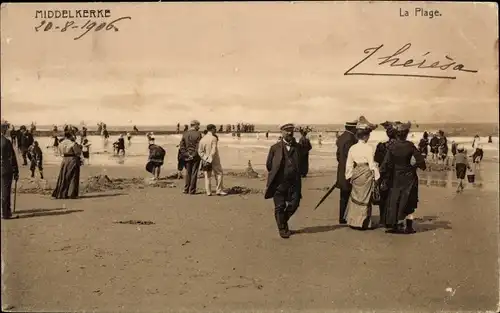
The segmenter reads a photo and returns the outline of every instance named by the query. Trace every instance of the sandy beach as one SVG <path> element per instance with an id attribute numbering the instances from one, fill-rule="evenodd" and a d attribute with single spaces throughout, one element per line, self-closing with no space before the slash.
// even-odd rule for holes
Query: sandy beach
<path id="1" fill-rule="evenodd" d="M 4 126 L 37 126 L 34 135 L 43 153 L 44 179 L 30 177 L 29 167 L 21 166 L 16 190 L 14 219 L 1 220 L 2 311 L 23 312 L 333 312 L 469 312 L 500 311 L 499 248 L 498 6 L 492 3 L 396 3 L 377 1 L 199 2 L 182 1 L 161 3 L 61 3 L 1 4 L 1 113 Z M 377 124 L 366 143 L 374 147 L 388 138 L 382 122 L 412 122 L 408 140 L 417 145 L 424 133 L 445 132 L 450 158 L 452 142 L 464 146 L 469 157 L 480 144 L 485 154 L 472 184 L 467 181 L 464 192 L 457 193 L 456 172 L 446 164 L 434 164 L 426 171 L 419 171 L 418 205 L 411 234 L 389 234 L 382 228 L 360 231 L 339 225 L 339 190 L 335 190 L 316 211 L 315 206 L 337 179 L 337 136 L 350 124 L 361 129 Z M 271 146 L 290 130 L 310 126 L 309 175 L 302 180 L 302 200 L 290 223 L 291 235 L 280 222 L 281 238 L 277 228 L 273 199 L 265 200 L 266 162 Z M 217 140 L 208 135 L 200 146 L 198 134 L 186 134 L 188 151 L 197 146 L 211 156 L 216 173 L 220 156 L 228 196 L 206 196 L 203 179 L 198 180 L 198 195 L 183 195 L 184 180 L 177 180 L 178 150 L 185 124 L 200 125 L 200 131 L 232 125 L 250 124 L 256 132 L 220 133 Z M 87 127 L 91 161 L 81 168 L 79 198 L 72 200 L 51 199 L 62 162 L 51 137 L 54 124 L 62 138 L 64 126 Z M 154 183 L 145 168 L 149 155 L 147 131 L 166 152 L 160 180 Z M 297 150 L 282 146 L 291 154 L 275 153 L 272 169 L 285 179 L 303 164 Z M 398 205 L 413 210 L 416 189 L 392 187 L 401 197 Z M 2 173 L 11 170 L 12 151 L 6 139 L 2 141 Z M 122 133 L 125 137 L 125 156 L 114 155 L 113 144 Z M 338 145 L 344 157 L 354 140 L 346 134 Z M 368 147 L 362 148 L 356 164 L 372 163 Z M 58 148 L 67 156 L 79 151 L 63 141 Z M 411 159 L 410 154 L 395 153 L 392 161 L 403 164 Z M 110 135 L 107 143 L 97 130 L 104 122 Z M 365 197 L 368 201 L 370 180 L 362 178 Z M 280 212 L 284 189 L 274 195 Z M 379 221 L 379 207 L 373 206 L 373 224 Z M 404 138 L 406 125 L 398 124 L 398 137 Z M 20 136 L 24 148 L 31 144 L 31 138 Z M 77 163 L 66 160 L 68 174 Z M 247 175 L 248 164 L 257 175 Z M 296 179 L 289 190 L 300 185 Z M 91 16 L 98 11 L 106 16 Z M 129 145 L 127 132 L 133 136 Z"/>
<path id="2" fill-rule="evenodd" d="M 264 200 L 265 174 L 254 179 L 234 174 L 225 176 L 225 185 L 244 192 L 226 197 L 186 196 L 181 193 L 183 180 L 162 180 L 156 187 L 144 181 L 148 177 L 142 167 L 86 166 L 82 167 L 82 194 L 86 189 L 90 177 L 106 175 L 115 183 L 121 178 L 121 185 L 112 184 L 98 192 L 85 193 L 78 200 L 52 200 L 49 195 L 58 171 L 58 166 L 48 165 L 46 171 L 47 182 L 28 178 L 28 168 L 22 168 L 16 211 L 18 219 L 2 222 L 3 306 L 12 311 L 95 311 L 104 312 L 201 311 L 271 311 L 275 310 L 346 311 L 352 309 L 431 311 L 495 310 L 498 303 L 498 186 L 468 185 L 464 193 L 456 195 L 456 182 L 446 178 L 448 174 L 432 172 L 421 173 L 420 206 L 417 211 L 416 234 L 410 236 L 386 234 L 383 229 L 360 232 L 337 225 L 339 194 L 335 191 L 316 212 L 314 207 L 334 178 L 334 172 L 315 171 L 304 181 L 302 205 L 290 224 L 295 233 L 288 241 L 279 237 L 275 225 L 272 202 Z M 483 162 L 482 172 L 498 176 L 497 163 Z M 203 181 L 199 180 L 198 189 L 202 191 Z M 376 206 L 374 220 L 378 219 Z"/>

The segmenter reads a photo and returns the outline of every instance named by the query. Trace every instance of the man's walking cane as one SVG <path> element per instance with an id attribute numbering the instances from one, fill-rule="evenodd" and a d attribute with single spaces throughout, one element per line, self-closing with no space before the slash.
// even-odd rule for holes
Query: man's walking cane
<path id="1" fill-rule="evenodd" d="M 17 184 L 18 180 L 16 178 L 14 188 L 14 196 L 13 207 L 13 211 L 14 213 L 16 209 L 17 189 Z"/>

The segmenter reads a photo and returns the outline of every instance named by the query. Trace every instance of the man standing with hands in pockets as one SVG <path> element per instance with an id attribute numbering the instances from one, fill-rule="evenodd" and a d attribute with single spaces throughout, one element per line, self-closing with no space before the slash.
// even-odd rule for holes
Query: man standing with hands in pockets
<path id="1" fill-rule="evenodd" d="M 206 192 L 208 196 L 212 196 L 211 185 L 211 175 L 213 171 L 215 177 L 216 183 L 216 194 L 219 196 L 223 196 L 227 195 L 223 190 L 223 172 L 220 159 L 218 148 L 218 138 L 216 134 L 216 126 L 213 124 L 209 124 L 207 127 L 207 131 L 206 135 L 202 138 L 199 144 L 198 153 L 200 155 L 202 164 L 201 168 L 204 173 L 205 185 Z"/>
<path id="2" fill-rule="evenodd" d="M 6 133 L 10 125 L 6 121 L 2 120 L 1 123 L 1 140 L 0 145 L 1 157 L 0 161 L 1 165 L 1 219 L 9 219 L 12 217 L 11 200 L 11 196 L 12 182 L 13 180 L 17 181 L 19 177 L 19 172 L 17 160 L 15 152 L 11 141 L 6 138 Z"/>

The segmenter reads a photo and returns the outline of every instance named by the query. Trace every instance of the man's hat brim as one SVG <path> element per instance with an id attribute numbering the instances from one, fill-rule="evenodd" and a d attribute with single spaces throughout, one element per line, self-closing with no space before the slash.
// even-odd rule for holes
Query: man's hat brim
<path id="1" fill-rule="evenodd" d="M 280 128 L 280 130 L 284 131 L 285 130 L 294 130 L 295 128 L 294 124 L 290 123 L 289 123 L 282 125 Z"/>

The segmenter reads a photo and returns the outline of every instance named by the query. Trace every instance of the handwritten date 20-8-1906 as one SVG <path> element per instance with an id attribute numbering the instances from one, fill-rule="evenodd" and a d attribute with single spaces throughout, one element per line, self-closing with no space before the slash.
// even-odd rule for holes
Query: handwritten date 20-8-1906
<path id="1" fill-rule="evenodd" d="M 130 16 L 121 17 L 110 22 L 98 21 L 88 19 L 85 23 L 78 23 L 72 20 L 67 20 L 60 25 L 46 20 L 42 20 L 38 26 L 34 27 L 36 32 L 44 31 L 42 32 L 54 31 L 65 32 L 69 31 L 73 31 L 77 32 L 81 30 L 83 31 L 73 38 L 75 40 L 79 40 L 88 33 L 93 30 L 96 32 L 101 31 L 111 31 L 109 30 L 119 31 L 119 29 L 116 25 L 117 22 L 128 19 L 128 20 L 132 20 Z"/>

